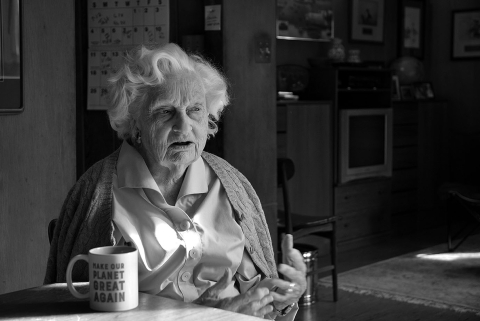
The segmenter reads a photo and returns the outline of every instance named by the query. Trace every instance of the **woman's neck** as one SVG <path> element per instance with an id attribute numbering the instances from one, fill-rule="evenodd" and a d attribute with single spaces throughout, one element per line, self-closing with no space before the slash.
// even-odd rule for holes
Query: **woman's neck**
<path id="1" fill-rule="evenodd" d="M 153 159 L 152 160 L 142 148 L 136 148 L 142 156 L 153 178 L 162 194 L 169 205 L 175 205 L 177 198 L 183 182 L 188 165 L 182 164 L 177 165 L 172 163 L 171 166 L 164 166 L 160 164 Z"/>
<path id="2" fill-rule="evenodd" d="M 158 164 L 150 166 L 147 164 L 152 176 L 160 190 L 165 199 L 169 205 L 175 205 L 176 201 L 182 185 L 185 175 L 186 171 L 186 167 L 181 167 L 169 168 L 158 165 Z"/>

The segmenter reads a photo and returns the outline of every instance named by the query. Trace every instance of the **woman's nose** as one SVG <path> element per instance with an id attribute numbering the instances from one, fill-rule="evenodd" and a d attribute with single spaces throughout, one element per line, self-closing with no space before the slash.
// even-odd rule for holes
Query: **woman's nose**
<path id="1" fill-rule="evenodd" d="M 173 130 L 176 132 L 181 133 L 185 133 L 190 131 L 192 127 L 191 128 L 190 120 L 186 113 L 181 112 L 176 114 L 175 121 L 173 126 Z"/>

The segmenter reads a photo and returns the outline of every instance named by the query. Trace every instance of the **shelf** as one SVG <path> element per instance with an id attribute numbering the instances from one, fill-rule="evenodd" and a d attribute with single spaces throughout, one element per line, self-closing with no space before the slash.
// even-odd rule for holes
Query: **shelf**
<path id="1" fill-rule="evenodd" d="M 391 90 L 389 89 L 383 88 L 377 89 L 379 88 L 353 88 L 355 89 L 347 88 L 338 88 L 338 92 L 340 93 L 345 92 L 357 92 L 366 93 L 385 92 L 390 93 Z"/>

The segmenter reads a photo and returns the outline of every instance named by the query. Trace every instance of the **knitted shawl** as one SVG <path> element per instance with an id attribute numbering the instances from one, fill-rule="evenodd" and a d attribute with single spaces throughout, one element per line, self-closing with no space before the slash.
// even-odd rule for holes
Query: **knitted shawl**
<path id="1" fill-rule="evenodd" d="M 57 221 L 49 253 L 44 284 L 66 282 L 66 270 L 70 259 L 79 254 L 87 254 L 90 249 L 101 246 L 115 245 L 114 228 L 112 217 L 112 210 L 113 188 L 112 179 L 115 172 L 120 148 L 106 158 L 98 162 L 85 172 L 69 192 L 63 205 Z M 242 229 L 245 236 L 245 247 L 248 251 L 253 261 L 264 277 L 278 277 L 271 239 L 259 198 L 248 180 L 236 169 L 224 160 L 212 154 L 203 151 L 202 157 L 208 163 L 219 178 L 226 191 L 229 200 L 234 210 L 235 219 Z M 85 261 L 81 260 L 76 263 L 72 272 L 72 278 L 74 282 L 88 281 L 88 267 Z"/>

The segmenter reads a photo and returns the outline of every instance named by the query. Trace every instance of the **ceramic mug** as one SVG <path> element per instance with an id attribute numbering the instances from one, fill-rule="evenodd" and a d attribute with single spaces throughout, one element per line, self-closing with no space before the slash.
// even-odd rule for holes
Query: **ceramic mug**
<path id="1" fill-rule="evenodd" d="M 136 248 L 124 246 L 107 246 L 91 249 L 87 255 L 78 255 L 71 259 L 67 268 L 67 285 L 72 295 L 78 298 L 90 298 L 90 308 L 99 311 L 123 311 L 132 309 L 138 307 L 138 252 Z M 84 294 L 78 292 L 74 287 L 72 283 L 72 271 L 74 264 L 79 260 L 84 260 L 88 262 L 89 274 L 89 292 Z"/>

